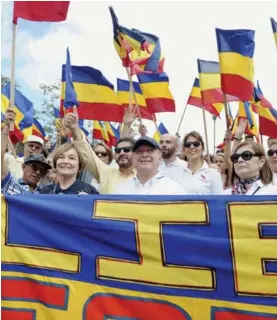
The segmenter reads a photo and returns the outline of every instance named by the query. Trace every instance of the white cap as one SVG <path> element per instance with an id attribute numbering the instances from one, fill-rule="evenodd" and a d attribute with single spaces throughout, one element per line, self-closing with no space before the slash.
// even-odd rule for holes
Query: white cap
<path id="1" fill-rule="evenodd" d="M 44 146 L 44 142 L 42 138 L 39 137 L 34 135 L 30 135 L 24 142 L 24 143 L 35 142 L 41 144 L 43 146 Z"/>

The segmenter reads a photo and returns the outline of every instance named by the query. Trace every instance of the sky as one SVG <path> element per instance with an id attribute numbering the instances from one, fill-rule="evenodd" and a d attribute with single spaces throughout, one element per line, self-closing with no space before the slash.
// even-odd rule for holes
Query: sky
<path id="1" fill-rule="evenodd" d="M 15 79 L 20 84 L 23 94 L 34 103 L 35 108 L 40 108 L 42 99 L 39 84 L 59 82 L 61 77 L 61 65 L 65 63 L 66 55 L 66 48 L 69 47 L 71 56 L 71 65 L 91 66 L 102 71 L 106 78 L 116 86 L 116 78 L 127 79 L 125 70 L 113 46 L 113 37 L 112 24 L 108 7 L 112 5 L 122 25 L 129 28 L 135 28 L 158 36 L 165 56 L 165 66 L 164 71 L 168 74 L 170 81 L 170 88 L 176 104 L 176 113 L 161 113 L 157 114 L 158 125 L 161 121 L 171 133 L 175 134 L 196 76 L 198 76 L 197 59 L 218 61 L 218 56 L 215 32 L 216 27 L 224 29 L 255 29 L 255 52 L 254 56 L 255 76 L 259 81 L 264 94 L 269 101 L 277 108 L 277 53 L 270 22 L 270 17 L 277 19 L 277 2 L 267 2 L 263 1 L 251 2 L 245 2 L 223 1 L 219 2 L 201 1 L 185 2 L 127 1 L 71 1 L 66 21 L 57 23 L 39 23 L 19 19 L 16 40 L 16 62 Z M 12 29 L 12 18 L 13 2 L 2 1 L 1 6 L 1 73 L 10 76 L 10 60 Z M 204 130 L 202 110 L 189 104 L 179 132 L 181 136 L 192 130 L 198 130 L 204 137 Z M 216 120 L 216 145 L 222 142 L 225 130 L 225 117 L 223 112 L 221 118 Z M 207 122 L 209 147 L 211 153 L 214 143 L 214 122 L 211 115 L 206 113 Z M 147 125 L 149 136 L 155 132 L 155 126 L 152 121 L 142 120 Z M 232 106 L 233 116 L 237 110 L 237 106 L 235 102 Z"/>

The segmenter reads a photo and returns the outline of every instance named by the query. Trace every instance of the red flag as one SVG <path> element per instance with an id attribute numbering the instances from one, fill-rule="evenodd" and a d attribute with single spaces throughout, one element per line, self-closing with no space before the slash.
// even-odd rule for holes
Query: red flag
<path id="1" fill-rule="evenodd" d="M 69 6 L 69 1 L 14 1 L 13 23 L 17 24 L 17 19 L 20 18 L 27 20 L 34 21 L 47 22 L 45 21 L 54 22 L 58 22 L 66 20 L 68 10 Z"/>

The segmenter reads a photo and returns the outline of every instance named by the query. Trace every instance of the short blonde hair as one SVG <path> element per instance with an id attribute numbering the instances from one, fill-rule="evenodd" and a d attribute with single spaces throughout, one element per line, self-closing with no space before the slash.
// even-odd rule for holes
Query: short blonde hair
<path id="1" fill-rule="evenodd" d="M 82 154 L 79 150 L 77 146 L 76 146 L 73 141 L 72 143 L 66 143 L 62 145 L 54 152 L 53 159 L 53 165 L 56 170 L 56 164 L 58 159 L 61 155 L 69 150 L 73 149 L 77 152 L 79 163 L 79 171 L 84 170 L 86 167 L 86 162 Z"/>

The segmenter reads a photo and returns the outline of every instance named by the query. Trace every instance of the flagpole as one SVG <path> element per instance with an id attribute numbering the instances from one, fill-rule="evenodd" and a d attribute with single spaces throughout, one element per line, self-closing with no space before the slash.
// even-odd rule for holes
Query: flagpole
<path id="1" fill-rule="evenodd" d="M 159 134 L 160 135 L 161 135 L 159 129 L 157 125 L 156 118 L 154 114 L 152 114 L 152 118 L 155 125 L 156 129 Z"/>
<path id="2" fill-rule="evenodd" d="M 179 124 L 176 134 L 176 136 L 179 136 L 179 131 L 184 117 L 188 104 L 188 102 L 185 107 L 180 121 Z"/>
<path id="3" fill-rule="evenodd" d="M 14 108 L 15 96 L 15 55 L 16 49 L 15 45 L 16 37 L 16 28 L 17 24 L 13 23 L 12 28 L 12 39 L 11 58 L 11 72 L 10 91 L 10 107 L 13 108 Z M 14 131 L 14 122 L 10 124 L 10 130 L 11 132 Z"/>
<path id="4" fill-rule="evenodd" d="M 224 103 L 225 117 L 226 123 L 226 127 L 228 133 L 229 131 L 229 115 L 226 96 L 223 92 Z"/>
<path id="5" fill-rule="evenodd" d="M 206 117 L 205 111 L 202 107 L 203 117 L 204 123 L 205 137 L 206 143 L 207 157 L 207 161 L 209 165 L 210 163 L 210 155 L 209 151 L 208 136 L 207 128 Z"/>
<path id="6" fill-rule="evenodd" d="M 130 89 L 133 94 L 134 99 L 137 110 L 137 111 L 139 118 L 140 125 L 142 125 L 142 122 L 140 110 L 138 105 L 137 98 L 135 94 L 134 85 L 133 87 L 132 77 L 130 73 L 130 71 L 128 67 L 125 68 L 128 76 L 130 85 Z"/>
<path id="7" fill-rule="evenodd" d="M 214 124 L 214 156 L 216 152 L 216 116 L 213 116 Z"/>

